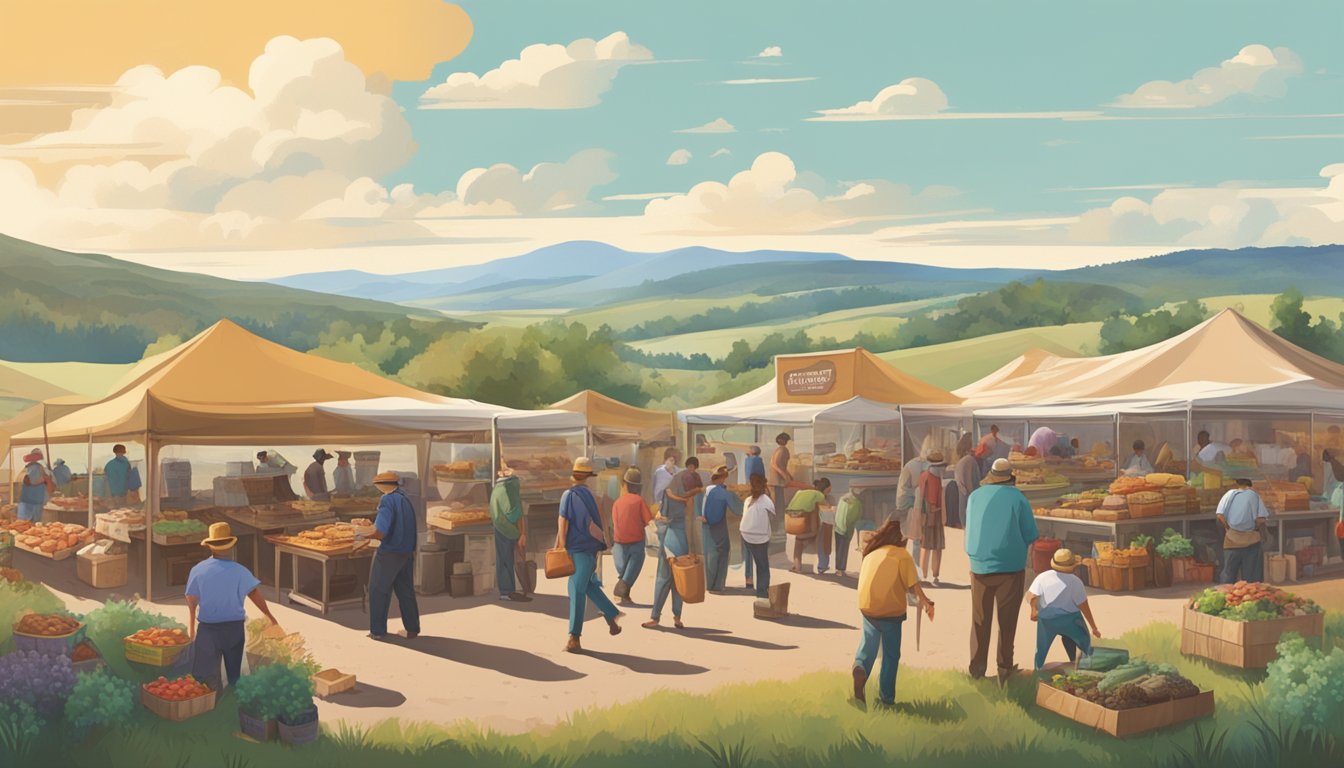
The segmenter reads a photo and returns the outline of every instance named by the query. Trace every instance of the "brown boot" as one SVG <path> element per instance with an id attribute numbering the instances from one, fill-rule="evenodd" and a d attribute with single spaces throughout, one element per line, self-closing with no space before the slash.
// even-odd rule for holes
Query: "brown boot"
<path id="1" fill-rule="evenodd" d="M 866 703 L 866 684 L 868 680 L 868 676 L 862 667 L 856 666 L 852 669 L 854 699 L 862 703 Z"/>
<path id="2" fill-rule="evenodd" d="M 612 636 L 618 635 L 623 631 L 616 618 L 606 620 L 609 626 L 609 631 Z"/>
<path id="3" fill-rule="evenodd" d="M 570 635 L 568 640 L 564 649 L 565 652 L 574 653 L 578 653 L 582 651 L 579 636 L 575 635 Z"/>

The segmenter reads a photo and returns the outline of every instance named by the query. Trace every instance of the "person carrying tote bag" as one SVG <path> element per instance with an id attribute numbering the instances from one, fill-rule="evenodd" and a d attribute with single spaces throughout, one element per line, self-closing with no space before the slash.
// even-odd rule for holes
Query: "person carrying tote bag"
<path id="1" fill-rule="evenodd" d="M 800 491 L 790 500 L 785 511 L 786 521 L 786 533 L 794 536 L 791 572 L 800 573 L 802 568 L 802 556 L 808 541 L 818 538 L 817 534 L 820 527 L 819 514 L 820 508 L 834 509 L 826 505 L 826 495 L 831 487 L 831 481 L 823 476 L 815 481 L 812 489 Z M 824 573 L 829 564 L 818 543 L 818 571 Z"/>
<path id="2" fill-rule="evenodd" d="M 603 615 L 613 636 L 622 632 L 617 620 L 619 611 L 603 591 L 596 574 L 597 556 L 607 545 L 596 499 L 585 483 L 594 476 L 592 459 L 582 456 L 574 461 L 571 488 L 564 493 L 560 501 L 556 547 L 546 553 L 547 576 L 565 570 L 561 552 L 568 556 L 571 570 L 568 583 L 569 603 L 569 638 L 564 650 L 573 653 L 581 652 L 580 640 L 587 601 L 591 600 Z"/>

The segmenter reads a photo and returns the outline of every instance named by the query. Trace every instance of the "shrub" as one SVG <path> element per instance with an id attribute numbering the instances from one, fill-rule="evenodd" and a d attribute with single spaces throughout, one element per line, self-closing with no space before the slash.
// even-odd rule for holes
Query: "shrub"
<path id="1" fill-rule="evenodd" d="M 48 655 L 33 651 L 16 651 L 0 658 L 0 701 L 10 702 L 17 701 L 28 704 L 44 717 L 58 716 L 63 710 L 66 701 L 75 686 L 75 672 L 68 657 L 61 655 Z"/>
<path id="2" fill-rule="evenodd" d="M 281 717 L 293 720 L 312 709 L 314 687 L 306 668 L 286 664 L 272 664 L 260 668 L 251 674 L 240 678 L 234 688 L 240 710 L 258 719 L 265 720 Z"/>
<path id="3" fill-rule="evenodd" d="M 1318 730 L 1326 730 L 1330 727 L 1337 728 L 1344 719 L 1344 650 L 1337 647 L 1323 651 L 1314 649 L 1297 633 L 1289 633 L 1282 638 L 1277 647 L 1278 658 L 1269 664 L 1266 685 L 1269 703 L 1276 714 L 1283 720 Z"/>
<path id="4" fill-rule="evenodd" d="M 91 672 L 80 674 L 65 707 L 66 720 L 78 728 L 86 728 L 126 724 L 137 710 L 137 689 L 134 683 L 115 676 L 102 669 Z"/>
<path id="5" fill-rule="evenodd" d="M 18 756 L 27 754 L 40 734 L 46 723 L 33 707 L 24 701 L 4 699 L 0 701 L 0 753 Z"/>

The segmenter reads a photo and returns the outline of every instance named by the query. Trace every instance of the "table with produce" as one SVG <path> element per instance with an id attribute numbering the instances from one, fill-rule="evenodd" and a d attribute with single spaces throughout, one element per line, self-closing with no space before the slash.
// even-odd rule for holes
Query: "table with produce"
<path id="1" fill-rule="evenodd" d="M 332 608 L 344 605 L 363 605 L 369 570 L 367 559 L 372 557 L 378 541 L 360 537 L 361 533 L 366 535 L 374 530 L 372 520 L 358 517 L 353 522 L 325 524 L 293 534 L 268 535 L 265 539 L 275 547 L 274 572 L 277 601 L 283 601 L 285 595 L 281 582 L 283 557 L 287 555 L 292 559 L 290 572 L 292 588 L 288 594 L 289 600 L 318 610 L 325 615 Z"/>

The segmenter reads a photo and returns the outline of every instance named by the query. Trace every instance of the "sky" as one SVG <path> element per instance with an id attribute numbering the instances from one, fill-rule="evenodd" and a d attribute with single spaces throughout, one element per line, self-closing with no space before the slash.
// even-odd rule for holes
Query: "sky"
<path id="1" fill-rule="evenodd" d="M 567 240 L 596 240 L 647 252 L 694 244 L 737 250 L 777 248 L 956 266 L 1068 267 L 1188 248 L 1318 244 L 1344 242 L 1344 3 L 1330 2 L 894 2 L 746 0 L 677 3 L 505 0 L 350 5 L 338 14 L 319 1 L 212 3 L 167 14 L 152 0 L 132 0 L 92 18 L 72 0 L 24 6 L 17 23 L 0 30 L 0 232 L 60 247 L 105 252 L 144 263 L 248 279 L 341 268 L 394 272 L 476 263 Z"/>

